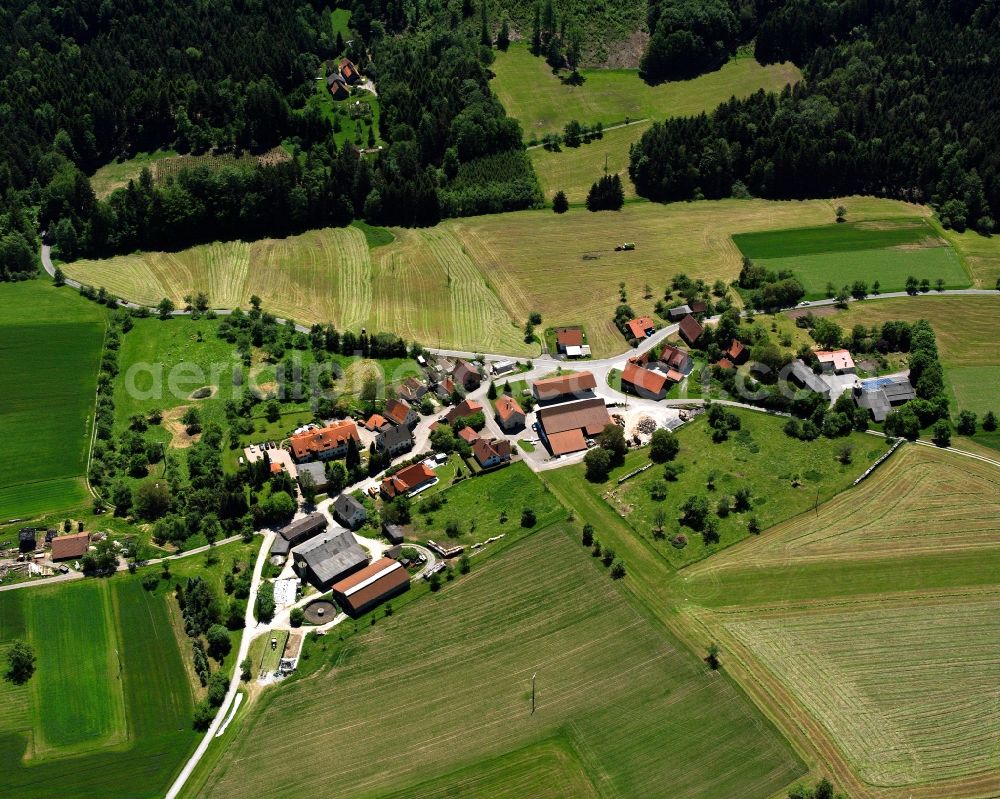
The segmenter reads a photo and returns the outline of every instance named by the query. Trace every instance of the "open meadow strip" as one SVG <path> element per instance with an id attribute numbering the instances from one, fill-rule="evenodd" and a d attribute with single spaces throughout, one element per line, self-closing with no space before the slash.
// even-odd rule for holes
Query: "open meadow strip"
<path id="1" fill-rule="evenodd" d="M 241 796 L 251 775 L 257 789 L 273 797 L 316 795 L 335 789 L 340 796 L 375 796 L 485 761 L 491 762 L 562 732 L 600 795 L 637 796 L 667 793 L 674 797 L 722 795 L 768 796 L 802 772 L 800 765 L 776 735 L 760 722 L 729 684 L 678 649 L 626 603 L 613 583 L 557 528 L 547 528 L 473 569 L 472 573 L 351 642 L 334 667 L 284 687 L 279 695 L 266 696 L 210 774 L 204 796 Z M 338 753 L 320 769 L 290 770 L 281 765 L 305 747 Z M 537 710 L 531 713 L 531 674 L 537 674 Z M 320 648 L 313 646 L 310 657 L 323 657 Z M 377 689 L 387 684 L 394 686 L 389 695 Z M 554 568 L 539 568 L 545 558 Z"/>
<path id="2" fill-rule="evenodd" d="M 372 330 L 393 331 L 405 339 L 418 341 L 427 346 L 441 346 L 446 336 L 450 338 L 449 328 L 451 305 L 445 270 L 437 259 L 431 258 L 420 234 L 415 230 L 394 229 L 395 239 L 390 246 L 382 246 L 372 252 L 374 292 L 370 324 Z"/>
<path id="3" fill-rule="evenodd" d="M 795 612 L 727 619 L 724 626 L 767 667 L 794 690 L 807 709 L 827 727 L 863 779 L 879 786 L 903 786 L 996 769 L 995 748 L 983 744 L 1000 736 L 1000 699 L 995 688 L 1000 678 L 1000 615 L 996 594 L 979 599 L 922 599 L 896 603 L 886 598 L 875 607 L 864 605 L 839 611 Z"/>
<path id="4" fill-rule="evenodd" d="M 207 286 L 205 290 L 208 295 L 211 306 L 217 308 L 233 308 L 246 304 L 251 245 L 241 241 L 233 242 L 217 242 L 209 245 L 206 253 L 207 271 Z"/>
<path id="5" fill-rule="evenodd" d="M 31 759 L 55 757 L 124 741 L 126 736 L 124 699 L 121 682 L 120 648 L 108 584 L 104 582 L 86 582 L 56 587 L 33 589 L 25 607 L 29 638 L 38 658 L 36 677 L 32 679 L 34 731 Z M 67 622 L 76 614 L 87 620 L 85 624 Z"/>
<path id="6" fill-rule="evenodd" d="M 97 371 L 103 343 L 106 310 L 76 295 L 71 289 L 58 290 L 38 280 L 13 284 L 0 284 L 0 438 L 10 449 L 10 456 L 0 460 L 0 518 L 6 519 L 77 507 L 88 498 L 83 482 L 93 415 Z"/>
<path id="7" fill-rule="evenodd" d="M 339 303 L 336 325 L 343 329 L 356 329 L 361 327 L 369 317 L 372 303 L 372 273 L 369 249 L 363 233 L 355 227 L 323 230 L 322 245 L 323 258 L 335 265 L 336 282 L 333 288 L 334 296 Z M 322 291 L 321 286 L 315 286 L 316 291 Z"/>

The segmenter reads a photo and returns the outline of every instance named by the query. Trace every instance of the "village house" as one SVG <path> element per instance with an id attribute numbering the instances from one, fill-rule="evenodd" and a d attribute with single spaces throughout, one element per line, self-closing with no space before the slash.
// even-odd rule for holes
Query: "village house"
<path id="1" fill-rule="evenodd" d="M 364 427 L 371 432 L 378 432 L 392 427 L 391 423 L 381 415 L 376 413 L 369 417 L 367 421 L 364 423 Z"/>
<path id="2" fill-rule="evenodd" d="M 689 346 L 693 346 L 694 344 L 701 335 L 703 331 L 703 327 L 693 315 L 689 314 L 681 319 L 678 331 L 680 336 Z"/>
<path id="3" fill-rule="evenodd" d="M 458 436 L 467 443 L 471 445 L 479 439 L 479 435 L 476 431 L 469 427 L 464 427 L 458 432 Z"/>
<path id="4" fill-rule="evenodd" d="M 392 545 L 400 545 L 404 543 L 404 539 L 403 530 L 401 526 L 388 523 L 383 521 L 381 527 L 382 534 Z"/>
<path id="5" fill-rule="evenodd" d="M 743 343 L 736 339 L 732 339 L 730 343 L 723 353 L 723 357 L 729 361 L 732 365 L 736 366 L 741 365 L 746 362 L 749 357 L 749 350 Z"/>
<path id="6" fill-rule="evenodd" d="M 302 518 L 295 520 L 278 530 L 270 551 L 270 555 L 287 555 L 291 548 L 325 532 L 328 526 L 328 521 L 325 515 L 319 512 L 314 512 Z"/>
<path id="7" fill-rule="evenodd" d="M 408 590 L 410 583 L 409 574 L 399 562 L 388 558 L 381 558 L 358 572 L 332 586 L 333 596 L 345 613 L 353 617 L 360 616 L 383 602 Z"/>
<path id="8" fill-rule="evenodd" d="M 587 449 L 587 438 L 598 435 L 612 422 L 603 399 L 593 398 L 574 402 L 569 402 L 542 409 L 537 412 L 541 437 L 554 456 L 566 454 Z"/>
<path id="9" fill-rule="evenodd" d="M 867 410 L 875 422 L 884 422 L 889 413 L 895 408 L 915 398 L 915 391 L 908 377 L 902 376 L 888 378 L 878 378 L 868 381 L 864 381 L 853 388 L 853 396 L 856 406 Z"/>
<path id="10" fill-rule="evenodd" d="M 670 384 L 666 374 L 641 367 L 630 361 L 624 367 L 621 378 L 622 390 L 649 399 L 660 400 L 665 397 Z"/>
<path id="11" fill-rule="evenodd" d="M 551 402 L 560 399 L 578 398 L 591 395 L 597 384 L 592 372 L 586 371 L 574 372 L 554 377 L 537 380 L 533 383 L 532 390 L 536 399 L 541 402 Z"/>
<path id="12" fill-rule="evenodd" d="M 442 380 L 434 385 L 433 390 L 438 399 L 444 402 L 449 400 L 455 391 L 456 387 L 454 382 L 450 377 L 446 377 Z"/>
<path id="13" fill-rule="evenodd" d="M 555 333 L 557 348 L 560 353 L 566 354 L 569 347 L 582 348 L 584 342 L 582 329 L 564 327 L 555 329 Z"/>
<path id="14" fill-rule="evenodd" d="M 824 373 L 840 375 L 847 374 L 855 374 L 856 368 L 851 353 L 845 349 L 839 349 L 837 350 L 827 351 L 819 350 L 814 353 Z"/>
<path id="15" fill-rule="evenodd" d="M 387 399 L 382 415 L 391 423 L 395 425 L 408 427 L 409 430 L 413 430 L 417 425 L 419 421 L 419 416 L 404 399 Z"/>
<path id="16" fill-rule="evenodd" d="M 356 445 L 360 445 L 360 439 L 354 421 L 346 419 L 337 421 L 326 427 L 307 431 L 291 437 L 289 441 L 294 459 L 299 462 L 316 459 L 325 460 L 342 456 L 347 453 L 349 441 L 353 440 Z"/>
<path id="17" fill-rule="evenodd" d="M 387 452 L 391 457 L 395 457 L 412 449 L 414 445 L 414 439 L 408 427 L 404 426 L 388 426 L 387 428 L 379 432 L 375 440 L 376 452 Z"/>
<path id="18" fill-rule="evenodd" d="M 454 369 L 452 375 L 456 384 L 468 391 L 472 391 L 478 388 L 481 384 L 481 375 L 475 366 L 467 361 L 463 360 L 459 360 L 456 364 Z"/>
<path id="19" fill-rule="evenodd" d="M 76 534 L 57 536 L 51 540 L 51 561 L 57 561 L 80 558 L 86 555 L 89 548 L 89 533 L 81 532 Z"/>
<path id="20" fill-rule="evenodd" d="M 676 306 L 668 309 L 668 317 L 670 321 L 677 321 L 687 315 L 691 314 L 692 310 L 690 306 L 686 304 Z"/>
<path id="21" fill-rule="evenodd" d="M 685 351 L 679 348 L 669 344 L 665 344 L 658 360 L 665 365 L 668 369 L 675 370 L 683 376 L 689 374 L 693 367 L 693 362 L 689 354 Z"/>
<path id="22" fill-rule="evenodd" d="M 627 326 L 632 338 L 638 341 L 642 340 L 652 335 L 656 329 L 656 323 L 651 317 L 645 316 L 641 316 L 627 322 Z"/>
<path id="23" fill-rule="evenodd" d="M 822 380 L 800 359 L 793 360 L 788 375 L 792 382 L 799 387 L 829 397 L 830 390 L 826 383 Z"/>
<path id="24" fill-rule="evenodd" d="M 411 404 L 418 402 L 428 391 L 427 387 L 415 377 L 409 377 L 399 386 L 398 393 L 401 398 Z"/>
<path id="25" fill-rule="evenodd" d="M 512 454 L 511 444 L 505 439 L 489 439 L 477 438 L 472 445 L 472 452 L 478 464 L 484 469 L 492 468 L 510 462 Z"/>
<path id="26" fill-rule="evenodd" d="M 509 432 L 519 430 L 525 426 L 525 414 L 522 408 L 512 396 L 502 392 L 494 402 L 495 413 L 497 421 L 500 426 L 505 432 Z"/>
<path id="27" fill-rule="evenodd" d="M 350 531 L 342 530 L 315 537 L 292 549 L 293 567 L 301 579 L 310 583 L 320 591 L 326 591 L 336 582 L 365 567 L 368 563 L 368 555 Z"/>
<path id="28" fill-rule="evenodd" d="M 380 488 L 380 492 L 383 499 L 389 500 L 401 495 L 409 495 L 436 482 L 437 477 L 432 469 L 421 462 L 404 468 L 395 474 L 383 479 Z"/>
<path id="29" fill-rule="evenodd" d="M 333 515 L 340 523 L 352 530 L 356 529 L 363 524 L 367 517 L 366 509 L 363 504 L 350 495 L 344 494 L 340 494 L 333 503 Z"/>
<path id="30" fill-rule="evenodd" d="M 468 418 L 483 411 L 483 407 L 479 402 L 472 400 L 466 399 L 452 408 L 445 414 L 444 419 L 449 425 L 453 425 L 456 421 Z"/>

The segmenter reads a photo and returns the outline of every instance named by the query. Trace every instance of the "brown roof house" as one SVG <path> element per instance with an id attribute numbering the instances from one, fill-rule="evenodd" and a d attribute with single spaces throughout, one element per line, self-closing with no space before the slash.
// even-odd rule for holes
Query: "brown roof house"
<path id="1" fill-rule="evenodd" d="M 347 419 L 335 422 L 327 427 L 307 431 L 291 437 L 290 442 L 293 456 L 297 462 L 315 459 L 325 460 L 345 455 L 348 448 L 348 442 L 353 439 L 356 444 L 360 445 L 360 440 L 355 423 L 351 420 Z"/>
<path id="2" fill-rule="evenodd" d="M 336 72 L 331 72 L 327 77 L 327 87 L 331 94 L 334 100 L 339 100 L 346 99 L 351 94 L 346 81 L 342 75 Z"/>
<path id="3" fill-rule="evenodd" d="M 419 416 L 404 399 L 389 399 L 386 402 L 383 414 L 388 421 L 395 425 L 404 426 L 411 430 L 415 428 L 419 421 Z"/>
<path id="4" fill-rule="evenodd" d="M 59 536 L 52 539 L 51 560 L 55 561 L 71 559 L 83 557 L 87 553 L 89 546 L 89 534 L 85 532 L 75 534 Z"/>
<path id="5" fill-rule="evenodd" d="M 479 466 L 485 469 L 496 467 L 510 462 L 512 453 L 511 444 L 505 439 L 488 439 L 479 438 L 472 444 L 472 452 Z"/>
<path id="6" fill-rule="evenodd" d="M 679 335 L 689 346 L 693 346 L 694 342 L 700 337 L 703 331 L 703 326 L 696 320 L 694 316 L 689 314 L 682 319 L 679 324 Z"/>
<path id="7" fill-rule="evenodd" d="M 583 343 L 583 331 L 579 328 L 562 328 L 557 328 L 555 332 L 558 352 L 565 353 L 567 347 L 582 347 Z"/>
<path id="8" fill-rule="evenodd" d="M 347 614 L 355 617 L 363 614 L 383 602 L 408 590 L 410 583 L 408 572 L 399 562 L 386 558 L 381 558 L 347 578 L 335 583 L 332 587 L 333 596 L 341 607 Z"/>
<path id="9" fill-rule="evenodd" d="M 470 427 L 463 427 L 458 433 L 459 437 L 463 439 L 467 443 L 472 444 L 479 439 L 478 433 Z"/>
<path id="10" fill-rule="evenodd" d="M 596 380 L 591 372 L 587 371 L 569 373 L 560 376 L 536 380 L 533 384 L 532 388 L 535 398 L 540 401 L 549 402 L 562 398 L 575 398 L 585 394 L 590 394 L 597 386 Z"/>
<path id="11" fill-rule="evenodd" d="M 539 410 L 537 414 L 542 438 L 555 456 L 587 449 L 586 439 L 597 435 L 603 431 L 606 426 L 613 423 L 602 398 L 593 398 L 574 402 L 566 403 Z"/>
<path id="12" fill-rule="evenodd" d="M 661 353 L 659 360 L 667 366 L 667 367 L 683 374 L 688 374 L 693 366 L 693 362 L 689 354 L 679 348 L 669 344 L 665 344 Z"/>
<path id="13" fill-rule="evenodd" d="M 513 431 L 521 429 L 525 426 L 525 414 L 522 408 L 512 396 L 502 392 L 494 402 L 495 411 L 497 422 L 504 431 Z"/>
<path id="14" fill-rule="evenodd" d="M 393 475 L 383 479 L 380 490 L 383 498 L 389 500 L 401 495 L 411 494 L 438 481 L 435 473 L 422 462 L 406 467 Z"/>
<path id="15" fill-rule="evenodd" d="M 384 417 L 379 414 L 374 414 L 364 423 L 364 427 L 371 432 L 376 432 L 391 427 L 391 424 Z"/>
<path id="16" fill-rule="evenodd" d="M 743 343 L 736 339 L 733 339 L 723 354 L 724 359 L 728 359 L 732 365 L 740 365 L 746 362 L 749 356 L 749 350 Z"/>
<path id="17" fill-rule="evenodd" d="M 452 424 L 461 419 L 465 419 L 483 411 L 483 406 L 479 403 L 473 400 L 466 399 L 449 410 L 445 415 L 444 419 L 448 424 Z"/>
<path id="18" fill-rule="evenodd" d="M 355 66 L 349 59 L 343 58 L 339 64 L 340 73 L 348 84 L 353 85 L 358 83 L 361 79 L 360 75 Z"/>
<path id="19" fill-rule="evenodd" d="M 399 387 L 398 392 L 400 397 L 410 403 L 418 402 L 428 391 L 427 387 L 415 377 L 409 377 Z"/>
<path id="20" fill-rule="evenodd" d="M 622 375 L 622 389 L 647 399 L 660 400 L 664 398 L 669 387 L 669 380 L 666 374 L 641 367 L 634 363 L 630 362 L 625 365 Z"/>
<path id="21" fill-rule="evenodd" d="M 627 326 L 633 339 L 641 340 L 646 338 L 654 333 L 656 329 L 656 322 L 650 317 L 646 316 L 642 316 L 628 321 Z"/>
<path id="22" fill-rule="evenodd" d="M 467 391 L 472 391 L 480 386 L 482 379 L 477 368 L 466 360 L 458 360 L 452 374 L 456 383 Z"/>

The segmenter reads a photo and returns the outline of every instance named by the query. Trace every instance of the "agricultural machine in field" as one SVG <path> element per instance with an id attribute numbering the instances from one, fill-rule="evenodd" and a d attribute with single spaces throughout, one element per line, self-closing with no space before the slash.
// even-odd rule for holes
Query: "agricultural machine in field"
<path id="1" fill-rule="evenodd" d="M 635 250 L 636 246 L 634 242 L 627 242 L 615 246 L 615 252 L 626 251 L 630 251 Z"/>

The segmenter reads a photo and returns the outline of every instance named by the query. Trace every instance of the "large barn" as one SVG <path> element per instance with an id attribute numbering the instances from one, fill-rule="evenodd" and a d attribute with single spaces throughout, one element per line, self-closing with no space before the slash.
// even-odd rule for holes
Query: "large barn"
<path id="1" fill-rule="evenodd" d="M 408 572 L 399 562 L 386 558 L 382 558 L 347 578 L 333 585 L 332 592 L 338 603 L 347 614 L 355 617 L 361 615 L 381 603 L 407 590 L 410 584 Z"/>
<path id="2" fill-rule="evenodd" d="M 554 456 L 580 451 L 587 448 L 586 440 L 601 433 L 607 425 L 613 424 L 602 398 L 593 398 L 574 402 L 566 403 L 539 410 L 537 414 L 540 435 Z"/>

